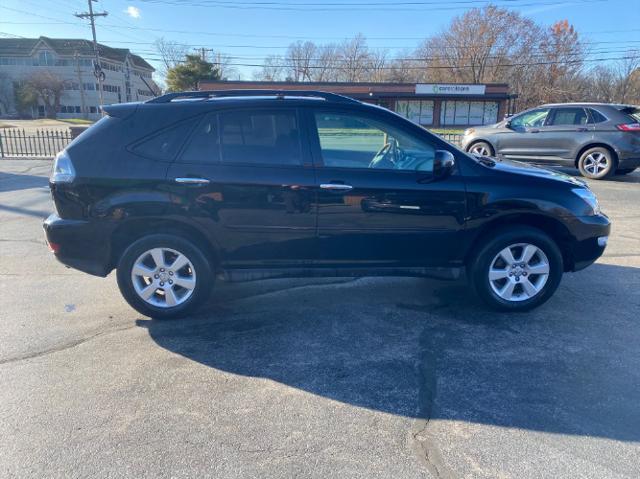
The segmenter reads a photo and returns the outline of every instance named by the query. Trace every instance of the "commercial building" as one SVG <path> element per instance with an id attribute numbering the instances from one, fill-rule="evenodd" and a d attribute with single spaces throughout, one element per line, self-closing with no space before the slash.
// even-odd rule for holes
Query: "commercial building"
<path id="1" fill-rule="evenodd" d="M 433 84 L 411 83 L 351 83 L 329 82 L 274 82 L 252 81 L 203 81 L 200 85 L 200 90 L 251 89 L 286 89 L 319 90 L 340 94 L 383 106 L 421 125 L 431 128 L 458 128 L 495 123 L 503 118 L 511 110 L 511 102 L 514 96 L 509 94 L 508 84 Z"/>
<path id="2" fill-rule="evenodd" d="M 100 117 L 98 83 L 95 75 L 93 42 L 81 39 L 57 39 L 41 37 L 37 38 L 0 38 L 0 89 L 13 89 L 16 83 L 24 82 L 45 69 L 66 84 L 57 114 L 59 118 L 85 118 L 96 119 Z M 108 104 L 135 101 L 144 101 L 154 96 L 149 88 L 157 88 L 151 79 L 154 68 L 141 57 L 132 53 L 127 49 L 113 48 L 98 43 L 101 70 L 104 74 L 103 87 L 104 103 Z M 0 95 L 7 100 L 0 102 L 0 114 L 15 113 L 16 109 L 13 92 L 1 91 Z M 41 103 L 26 114 L 35 117 L 45 117 L 45 106 Z"/>

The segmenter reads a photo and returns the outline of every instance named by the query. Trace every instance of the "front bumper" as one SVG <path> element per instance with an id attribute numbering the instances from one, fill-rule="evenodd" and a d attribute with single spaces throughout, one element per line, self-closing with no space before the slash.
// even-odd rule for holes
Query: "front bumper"
<path id="1" fill-rule="evenodd" d="M 103 228 L 91 221 L 62 219 L 53 213 L 44 221 L 43 226 L 47 243 L 59 261 L 69 267 L 94 275 L 104 277 L 112 270 L 110 251 L 107 232 Z"/>
<path id="2" fill-rule="evenodd" d="M 578 271 L 587 267 L 596 261 L 603 254 L 606 247 L 611 228 L 611 224 L 609 218 L 605 215 L 600 215 L 576 217 L 572 220 L 571 230 L 574 236 L 574 240 L 571 245 L 569 252 L 572 264 L 568 265 L 571 271 Z"/>

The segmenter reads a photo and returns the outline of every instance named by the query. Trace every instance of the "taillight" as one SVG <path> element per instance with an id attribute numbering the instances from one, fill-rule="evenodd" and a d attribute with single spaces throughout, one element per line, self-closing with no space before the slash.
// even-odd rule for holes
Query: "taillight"
<path id="1" fill-rule="evenodd" d="M 64 150 L 55 157 L 52 172 L 50 178 L 50 183 L 71 183 L 75 178 L 75 170 L 69 156 L 65 150 Z"/>
<path id="2" fill-rule="evenodd" d="M 631 123 L 629 124 L 620 124 L 616 125 L 619 130 L 624 131 L 640 132 L 640 123 Z"/>

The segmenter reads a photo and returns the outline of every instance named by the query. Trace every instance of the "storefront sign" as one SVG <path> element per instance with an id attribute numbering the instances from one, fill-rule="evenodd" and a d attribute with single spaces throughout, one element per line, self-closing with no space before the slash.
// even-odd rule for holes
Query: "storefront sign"
<path id="1" fill-rule="evenodd" d="M 484 95 L 486 86 L 484 85 L 472 84 L 468 85 L 462 84 L 416 84 L 415 92 L 416 94 L 453 95 Z"/>

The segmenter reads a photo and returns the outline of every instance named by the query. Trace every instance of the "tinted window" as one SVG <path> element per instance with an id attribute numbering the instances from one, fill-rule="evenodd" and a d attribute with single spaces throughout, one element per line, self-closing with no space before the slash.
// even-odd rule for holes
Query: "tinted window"
<path id="1" fill-rule="evenodd" d="M 147 157 L 168 161 L 173 159 L 184 142 L 196 121 L 194 118 L 180 123 L 172 127 L 167 128 L 140 143 L 133 148 L 134 152 Z"/>
<path id="2" fill-rule="evenodd" d="M 512 128 L 540 127 L 543 126 L 546 119 L 549 113 L 549 109 L 537 109 L 526 112 L 511 119 L 510 122 Z"/>
<path id="3" fill-rule="evenodd" d="M 608 120 L 605 116 L 596 110 L 594 109 L 589 109 L 589 113 L 591 117 L 591 122 L 594 123 L 600 123 L 604 122 Z"/>
<path id="4" fill-rule="evenodd" d="M 187 163 L 211 163 L 220 161 L 220 149 L 218 125 L 218 114 L 209 114 L 203 118 L 196 128 L 181 156 L 179 161 Z"/>
<path id="5" fill-rule="evenodd" d="M 415 137 L 379 121 L 351 114 L 316 113 L 315 117 L 324 166 L 334 167 L 357 168 L 370 168 L 404 170 L 432 171 L 435 152 L 435 147 Z"/>
<path id="6" fill-rule="evenodd" d="M 568 107 L 566 108 L 557 108 L 554 113 L 551 124 L 555 126 L 566 125 L 586 125 L 588 122 L 588 118 L 585 110 L 580 107 Z"/>
<path id="7" fill-rule="evenodd" d="M 283 110 L 271 111 L 262 110 L 260 111 L 246 111 L 226 112 L 219 115 L 222 161 L 230 163 L 244 163 L 278 165 L 301 165 L 300 131 L 296 112 Z"/>

